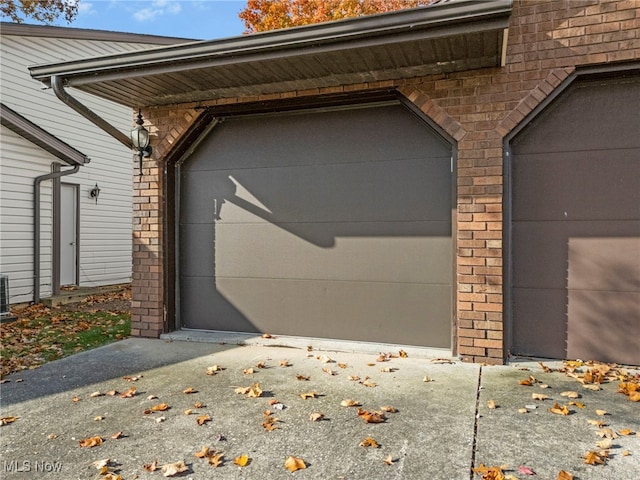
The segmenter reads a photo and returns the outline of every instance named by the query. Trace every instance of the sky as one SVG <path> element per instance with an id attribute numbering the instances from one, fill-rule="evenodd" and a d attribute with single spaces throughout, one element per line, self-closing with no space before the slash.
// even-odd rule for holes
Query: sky
<path id="1" fill-rule="evenodd" d="M 54 25 L 76 28 L 82 28 L 167 36 L 203 40 L 215 39 L 241 35 L 245 29 L 242 21 L 238 17 L 238 13 L 246 6 L 246 0 L 79 0 L 79 15 L 70 25 L 64 19 L 56 21 Z"/>

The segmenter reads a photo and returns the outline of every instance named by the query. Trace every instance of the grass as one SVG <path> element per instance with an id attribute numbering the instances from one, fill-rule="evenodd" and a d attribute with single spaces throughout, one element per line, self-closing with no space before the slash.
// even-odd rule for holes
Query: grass
<path id="1" fill-rule="evenodd" d="M 69 312 L 52 310 L 40 305 L 33 305 L 14 322 L 3 324 L 0 328 L 0 337 L 1 341 L 0 352 L 1 376 L 26 369 L 36 368 L 44 363 L 71 355 L 78 352 L 98 347 L 129 336 L 131 329 L 130 314 L 126 312 L 111 312 L 102 310 Z"/>

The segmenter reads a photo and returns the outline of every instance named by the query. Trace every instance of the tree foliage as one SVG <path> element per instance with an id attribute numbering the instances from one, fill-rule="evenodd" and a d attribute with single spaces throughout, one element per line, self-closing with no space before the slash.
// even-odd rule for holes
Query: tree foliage
<path id="1" fill-rule="evenodd" d="M 14 22 L 21 23 L 28 18 L 42 23 L 49 24 L 55 20 L 62 16 L 69 24 L 76 18 L 78 11 L 78 4 L 79 0 L 0 0 L 0 12 L 3 17 L 7 17 Z"/>
<path id="2" fill-rule="evenodd" d="M 428 5 L 438 0 L 248 0 L 247 5 L 239 14 L 240 19 L 245 23 L 245 33 L 252 33 L 292 27 L 380 13 Z"/>

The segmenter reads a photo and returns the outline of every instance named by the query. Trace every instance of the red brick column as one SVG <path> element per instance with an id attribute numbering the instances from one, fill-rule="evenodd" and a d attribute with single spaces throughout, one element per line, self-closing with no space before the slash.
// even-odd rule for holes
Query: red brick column
<path id="1" fill-rule="evenodd" d="M 150 132 L 153 151 L 149 158 L 143 158 L 143 176 L 139 175 L 137 156 L 135 160 L 133 190 L 133 237 L 132 310 L 132 335 L 144 337 L 158 338 L 165 328 L 164 279 L 163 224 L 164 160 L 177 140 L 190 126 L 198 116 L 194 110 L 177 110 L 165 109 L 144 111 L 145 126 Z"/>

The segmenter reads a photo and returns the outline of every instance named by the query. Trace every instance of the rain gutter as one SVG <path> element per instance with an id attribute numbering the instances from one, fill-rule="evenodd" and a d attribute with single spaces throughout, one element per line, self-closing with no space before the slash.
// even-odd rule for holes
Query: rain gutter
<path id="1" fill-rule="evenodd" d="M 459 0 L 431 6 L 368 16 L 208 41 L 202 41 L 154 48 L 122 54 L 33 66 L 29 68 L 32 77 L 48 85 L 56 76 L 63 75 L 68 86 L 78 86 L 116 78 L 131 77 L 189 70 L 198 67 L 243 63 L 259 60 L 306 55 L 338 50 L 348 47 L 366 47 L 380 44 L 398 42 L 402 38 L 447 36 L 485 29 L 506 28 L 512 8 L 512 0 Z"/>
<path id="2" fill-rule="evenodd" d="M 69 94 L 64 88 L 64 80 L 59 76 L 55 75 L 51 77 L 51 85 L 56 96 L 64 103 L 81 115 L 93 123 L 101 129 L 130 149 L 134 148 L 130 138 L 87 107 Z"/>

